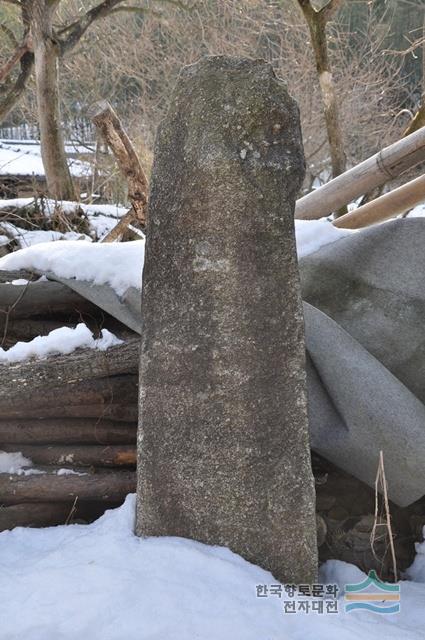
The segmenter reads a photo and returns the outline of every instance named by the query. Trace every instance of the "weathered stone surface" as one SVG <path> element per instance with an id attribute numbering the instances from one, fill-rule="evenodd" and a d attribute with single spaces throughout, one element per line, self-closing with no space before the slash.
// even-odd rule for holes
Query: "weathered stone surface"
<path id="1" fill-rule="evenodd" d="M 152 181 L 143 289 L 137 530 L 139 535 L 174 535 L 225 546 L 270 570 L 280 581 L 307 582 L 315 579 L 317 564 L 314 486 L 311 469 L 307 422 L 303 322 L 295 248 L 293 214 L 295 196 L 303 178 L 304 162 L 297 106 L 266 62 L 212 57 L 184 69 L 172 97 L 170 110 L 158 133 Z"/>

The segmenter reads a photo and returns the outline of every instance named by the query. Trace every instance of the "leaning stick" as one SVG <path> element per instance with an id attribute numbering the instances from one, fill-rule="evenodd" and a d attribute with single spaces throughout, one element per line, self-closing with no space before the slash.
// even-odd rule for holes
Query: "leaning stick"
<path id="1" fill-rule="evenodd" d="M 298 200 L 296 204 L 295 215 L 296 219 L 317 219 L 331 214 L 354 200 L 358 197 L 395 178 L 425 160 L 425 126 L 406 137 L 393 144 L 319 188 Z"/>
<path id="2" fill-rule="evenodd" d="M 399 187 L 364 205 L 334 220 L 332 224 L 336 227 L 354 229 L 365 227 L 390 219 L 409 210 L 418 204 L 425 201 L 425 174 Z"/>
<path id="3" fill-rule="evenodd" d="M 92 106 L 89 111 L 89 116 L 104 140 L 112 152 L 122 173 L 126 177 L 128 186 L 128 195 L 132 208 L 102 241 L 111 242 L 117 239 L 125 230 L 129 224 L 136 219 L 144 228 L 146 224 L 146 211 L 148 188 L 148 180 L 135 150 L 116 113 L 107 101 L 101 101 Z"/>

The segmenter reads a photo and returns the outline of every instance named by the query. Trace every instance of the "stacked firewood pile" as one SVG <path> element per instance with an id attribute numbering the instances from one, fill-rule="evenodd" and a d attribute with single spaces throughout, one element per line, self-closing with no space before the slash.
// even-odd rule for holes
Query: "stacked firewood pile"
<path id="1" fill-rule="evenodd" d="M 44 525 L 93 520 L 107 508 L 120 504 L 128 493 L 135 490 L 137 404 L 138 336 L 113 318 L 65 286 L 30 273 L 1 271 L 0 276 L 0 343 L 3 348 L 9 348 L 19 341 L 28 341 L 39 335 L 46 335 L 53 329 L 65 326 L 74 327 L 80 322 L 85 322 L 96 336 L 105 327 L 124 340 L 123 344 L 111 347 L 105 351 L 81 349 L 70 354 L 0 365 L 0 451 L 19 452 L 32 461 L 33 468 L 15 473 L 0 473 L 0 530 L 19 525 Z"/>

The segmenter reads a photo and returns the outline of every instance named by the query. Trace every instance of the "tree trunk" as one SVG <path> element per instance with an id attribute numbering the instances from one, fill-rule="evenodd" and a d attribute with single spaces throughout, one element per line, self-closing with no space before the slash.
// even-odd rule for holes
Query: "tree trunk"
<path id="1" fill-rule="evenodd" d="M 324 114 L 331 157 L 332 177 L 334 178 L 346 170 L 346 159 L 339 116 L 338 100 L 329 61 L 326 31 L 326 26 L 330 16 L 340 4 L 334 0 L 317 12 L 312 6 L 309 0 L 298 0 L 303 12 L 309 28 L 324 108 Z"/>
<path id="2" fill-rule="evenodd" d="M 70 200 L 75 201 L 76 195 L 65 153 L 64 143 L 61 125 L 59 90 L 58 81 L 58 65 L 59 47 L 53 38 L 52 21 L 58 2 L 45 0 L 33 0 L 31 11 L 31 30 L 32 34 L 35 64 L 35 73 L 37 104 L 42 158 L 45 171 L 48 191 L 49 195 L 56 200 Z"/>

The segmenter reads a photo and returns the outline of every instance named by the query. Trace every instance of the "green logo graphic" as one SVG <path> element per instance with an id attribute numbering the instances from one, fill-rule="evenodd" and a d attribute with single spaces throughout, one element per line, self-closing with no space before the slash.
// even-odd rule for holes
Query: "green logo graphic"
<path id="1" fill-rule="evenodd" d="M 370 570 L 367 578 L 362 582 L 355 584 L 349 584 L 345 586 L 345 611 L 348 612 L 361 609 L 380 614 L 392 614 L 399 613 L 400 609 L 400 585 L 385 583 L 378 578 L 375 571 Z"/>

